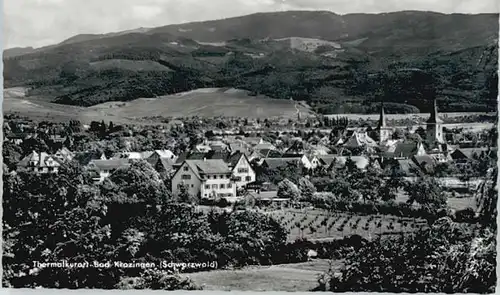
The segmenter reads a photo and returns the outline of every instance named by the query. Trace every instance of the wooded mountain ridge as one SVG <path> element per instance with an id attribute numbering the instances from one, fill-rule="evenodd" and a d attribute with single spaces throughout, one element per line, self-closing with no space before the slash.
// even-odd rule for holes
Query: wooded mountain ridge
<path id="1" fill-rule="evenodd" d="M 273 13 L 261 13 L 226 19 L 150 28 L 100 35 L 77 35 L 58 44 L 37 49 L 16 48 L 4 52 L 4 86 L 30 86 L 29 95 L 51 97 L 58 103 L 88 106 L 109 101 L 130 100 L 142 97 L 155 97 L 203 87 L 231 87 L 249 90 L 253 94 L 263 94 L 275 98 L 304 100 L 319 113 L 354 112 L 364 113 L 376 112 L 380 101 L 390 102 L 389 112 L 405 112 L 428 111 L 430 98 L 438 97 L 441 111 L 496 111 L 498 54 L 498 14 L 481 14 L 475 15 L 409 11 L 377 14 L 354 14 L 340 15 L 325 11 L 290 11 Z"/>

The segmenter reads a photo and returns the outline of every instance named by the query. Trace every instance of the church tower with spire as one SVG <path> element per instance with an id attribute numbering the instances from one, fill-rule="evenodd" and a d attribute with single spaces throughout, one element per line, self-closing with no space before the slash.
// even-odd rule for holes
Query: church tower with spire
<path id="1" fill-rule="evenodd" d="M 391 138 L 392 134 L 392 129 L 387 126 L 386 119 L 383 102 L 382 101 L 381 105 L 379 122 L 378 123 L 377 129 L 379 137 L 379 144 L 385 142 Z"/>
<path id="2" fill-rule="evenodd" d="M 433 103 L 431 111 L 430 116 L 426 123 L 427 128 L 426 129 L 426 140 L 430 147 L 434 145 L 444 143 L 443 136 L 443 129 L 442 125 L 443 121 L 438 117 L 437 103 L 436 99 L 433 99 Z"/>

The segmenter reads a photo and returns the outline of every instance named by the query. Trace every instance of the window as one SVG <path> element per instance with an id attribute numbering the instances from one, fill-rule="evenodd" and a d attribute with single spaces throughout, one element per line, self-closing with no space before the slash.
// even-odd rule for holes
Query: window
<path id="1" fill-rule="evenodd" d="M 191 175 L 187 174 L 183 174 L 185 175 L 181 175 L 181 179 L 186 180 L 190 180 L 191 179 Z"/>
<path id="2" fill-rule="evenodd" d="M 247 181 L 251 181 L 251 177 L 250 176 L 246 176 L 245 179 Z"/>
<path id="3" fill-rule="evenodd" d="M 212 189 L 217 189 L 218 187 L 218 185 L 217 184 L 213 184 L 212 187 Z"/>
<path id="4" fill-rule="evenodd" d="M 182 184 L 178 184 L 177 187 L 179 190 L 182 186 Z"/>
<path id="5" fill-rule="evenodd" d="M 230 182 L 228 185 L 227 183 L 227 188 L 230 188 L 228 189 L 232 188 L 232 184 Z"/>
<path id="6" fill-rule="evenodd" d="M 241 181 L 242 180 L 241 176 L 237 176 L 236 178 L 235 176 L 235 181 Z"/>
<path id="7" fill-rule="evenodd" d="M 194 184 L 191 184 L 191 188 L 194 188 Z"/>
<path id="8" fill-rule="evenodd" d="M 224 178 L 224 175 L 220 175 L 219 178 L 222 179 Z"/>
<path id="9" fill-rule="evenodd" d="M 249 169 L 247 168 L 238 168 L 238 173 L 248 173 L 249 171 Z"/>
<path id="10" fill-rule="evenodd" d="M 220 184 L 220 189 L 224 189 L 225 187 L 225 185 L 224 184 Z"/>
<path id="11" fill-rule="evenodd" d="M 210 189 L 210 185 L 205 185 L 205 189 Z"/>
<path id="12" fill-rule="evenodd" d="M 184 166 L 183 169 L 183 171 L 188 171 L 189 170 L 188 166 Z"/>

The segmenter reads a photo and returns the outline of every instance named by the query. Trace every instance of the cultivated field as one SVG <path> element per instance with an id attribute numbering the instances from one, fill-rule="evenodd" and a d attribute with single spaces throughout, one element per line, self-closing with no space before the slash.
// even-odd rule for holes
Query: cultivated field
<path id="1" fill-rule="evenodd" d="M 368 239 L 376 238 L 376 235 L 405 232 L 412 232 L 420 229 L 426 226 L 426 221 L 422 219 L 404 218 L 400 218 L 395 216 L 373 215 L 369 215 L 363 216 L 350 213 L 328 213 L 327 211 L 314 209 L 315 210 L 280 210 L 269 212 L 276 220 L 282 223 L 289 232 L 288 241 L 293 241 L 299 238 L 305 238 L 312 240 L 341 239 L 356 234 Z"/>
<path id="2" fill-rule="evenodd" d="M 219 116 L 249 117 L 256 118 L 269 118 L 274 117 L 297 118 L 297 112 L 294 102 L 286 100 L 271 99 L 267 97 L 260 96 L 254 97 L 248 95 L 246 91 L 234 89 L 206 88 L 172 95 L 165 96 L 153 99 L 139 99 L 124 103 L 105 103 L 88 108 L 103 115 L 110 116 L 117 116 L 127 118 L 135 118 L 159 116 L 171 116 L 175 117 L 190 116 L 202 116 L 206 117 Z M 298 106 L 301 112 L 305 114 L 309 111 L 301 106 Z"/>
<path id="3" fill-rule="evenodd" d="M 329 260 L 318 259 L 312 261 L 301 263 L 266 266 L 256 266 L 246 267 L 240 270 L 219 270 L 186 274 L 185 276 L 190 277 L 196 283 L 202 286 L 204 290 L 233 291 L 271 291 L 306 292 L 311 290 L 317 286 L 317 277 L 329 269 Z M 332 269 L 339 269 L 342 265 L 342 261 L 335 261 L 332 265 Z"/>
<path id="4" fill-rule="evenodd" d="M 297 118 L 297 108 L 303 117 L 310 113 L 309 109 L 301 105 L 288 100 L 273 99 L 263 96 L 251 97 L 244 90 L 214 88 L 202 89 L 150 99 L 142 98 L 127 102 L 109 102 L 86 108 L 55 104 L 50 102 L 46 99 L 26 98 L 22 88 L 12 88 L 4 90 L 4 100 L 3 109 L 5 113 L 15 113 L 35 119 L 59 121 L 66 121 L 72 119 L 77 119 L 83 122 L 98 121 L 110 121 L 126 123 L 137 122 L 148 123 L 142 118 L 160 116 L 165 117 L 202 116 L 200 117 L 227 116 L 257 118 L 270 118 L 274 117 Z"/>

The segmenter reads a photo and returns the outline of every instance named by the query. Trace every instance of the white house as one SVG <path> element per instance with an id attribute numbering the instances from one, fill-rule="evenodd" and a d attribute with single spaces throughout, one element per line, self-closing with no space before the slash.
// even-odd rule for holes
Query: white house
<path id="1" fill-rule="evenodd" d="M 201 160 L 185 160 L 174 174 L 172 178 L 172 193 L 177 194 L 182 185 L 185 185 L 190 195 L 195 196 L 199 196 L 203 198 L 209 198 L 232 197 L 236 196 L 236 185 L 232 178 L 232 171 L 226 162 L 220 159 L 205 159 Z"/>
<path id="2" fill-rule="evenodd" d="M 256 174 L 253 168 L 251 167 L 250 162 L 245 154 L 237 153 L 234 158 L 235 159 L 230 160 L 230 165 L 232 168 L 233 179 L 234 179 L 237 189 L 241 189 L 249 183 L 256 181 Z"/>
<path id="3" fill-rule="evenodd" d="M 177 158 L 173 152 L 169 150 L 156 150 L 152 152 L 152 154 L 146 159 L 150 160 L 154 160 L 155 161 L 159 159 L 169 159 L 174 160 Z"/>
<path id="4" fill-rule="evenodd" d="M 19 170 L 21 170 L 38 173 L 44 174 L 49 173 L 57 173 L 61 165 L 58 160 L 54 157 L 44 152 L 38 153 L 34 151 L 32 153 L 20 161 L 17 166 Z"/>

